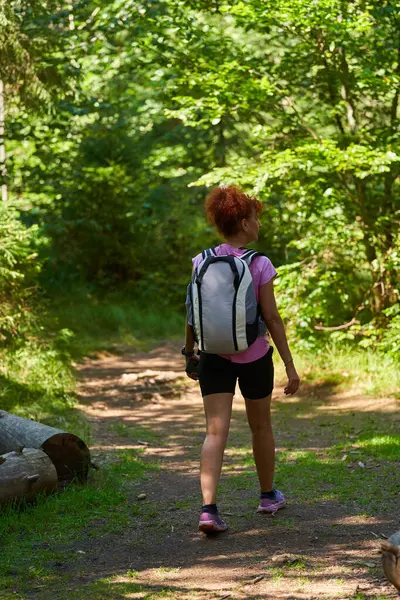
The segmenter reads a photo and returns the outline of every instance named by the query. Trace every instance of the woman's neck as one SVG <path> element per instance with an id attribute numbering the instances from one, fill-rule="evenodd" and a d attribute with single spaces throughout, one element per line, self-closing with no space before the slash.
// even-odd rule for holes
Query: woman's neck
<path id="1" fill-rule="evenodd" d="M 237 235 L 239 236 L 229 237 L 231 238 L 226 238 L 225 242 L 229 245 L 234 248 L 240 248 L 245 247 L 248 242 L 248 240 L 244 237 L 246 236 Z"/>

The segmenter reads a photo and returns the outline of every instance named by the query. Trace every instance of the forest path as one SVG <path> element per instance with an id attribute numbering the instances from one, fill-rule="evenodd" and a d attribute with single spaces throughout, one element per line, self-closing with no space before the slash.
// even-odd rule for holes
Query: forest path
<path id="1" fill-rule="evenodd" d="M 203 407 L 197 384 L 182 377 L 183 361 L 176 346 L 166 342 L 149 353 L 136 353 L 127 349 L 123 355 L 88 358 L 78 366 L 80 405 L 93 425 L 94 439 L 91 449 L 95 462 L 103 464 L 113 460 L 119 449 L 141 450 L 145 461 L 158 463 L 159 469 L 148 471 L 146 480 L 129 482 L 134 520 L 122 535 L 102 539 L 93 551 L 95 558 L 90 572 L 82 575 L 84 579 L 114 578 L 113 598 L 167 598 L 179 600 L 232 599 L 312 600 L 395 598 L 396 594 L 384 579 L 377 550 L 381 533 L 389 534 L 398 529 L 398 515 L 382 507 L 382 512 L 364 512 L 351 500 L 340 502 L 329 493 L 337 484 L 324 472 L 312 472 L 301 465 L 301 455 L 294 455 L 292 465 L 290 452 L 313 452 L 322 462 L 342 430 L 347 439 L 351 432 L 374 420 L 394 419 L 398 411 L 394 400 L 365 398 L 349 393 L 337 393 L 327 386 L 304 386 L 300 396 L 285 399 L 282 386 L 276 386 L 273 397 L 273 415 L 277 449 L 277 484 L 288 496 L 288 506 L 273 517 L 257 514 L 258 488 L 250 451 L 250 439 L 243 400 L 240 395 L 235 396 L 232 421 L 219 495 L 219 506 L 230 527 L 229 531 L 213 538 L 197 532 L 201 498 L 198 478 L 200 450 L 204 435 Z M 317 493 L 304 489 L 314 477 L 322 480 L 315 482 Z M 303 485 L 298 479 L 301 468 L 308 470 Z M 281 475 L 279 457 L 282 452 L 286 462 Z M 338 469 L 348 459 L 337 457 Z M 283 481 L 282 476 L 292 472 L 298 474 Z M 146 494 L 146 499 L 138 500 L 139 494 Z M 361 478 L 366 470 L 359 469 Z M 323 488 L 328 494 L 318 493 Z"/>

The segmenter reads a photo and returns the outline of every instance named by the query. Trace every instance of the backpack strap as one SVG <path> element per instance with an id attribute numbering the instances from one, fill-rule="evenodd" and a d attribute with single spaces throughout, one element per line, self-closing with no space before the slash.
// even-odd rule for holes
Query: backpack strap
<path id="1" fill-rule="evenodd" d="M 240 258 L 245 261 L 248 266 L 250 266 L 252 262 L 256 257 L 261 256 L 265 256 L 265 254 L 263 253 L 252 250 L 246 250 L 244 253 Z M 257 305 L 257 315 L 259 320 L 264 324 L 264 320 L 262 315 L 261 306 L 259 302 Z"/>
<path id="2" fill-rule="evenodd" d="M 215 248 L 208 248 L 210 249 L 203 250 L 202 253 L 202 259 L 205 260 L 205 258 L 212 256 L 216 256 Z"/>
<path id="3" fill-rule="evenodd" d="M 240 259 L 245 261 L 248 266 L 250 266 L 250 265 L 255 258 L 259 256 L 265 256 L 265 254 L 254 250 L 246 250 L 240 257 Z"/>

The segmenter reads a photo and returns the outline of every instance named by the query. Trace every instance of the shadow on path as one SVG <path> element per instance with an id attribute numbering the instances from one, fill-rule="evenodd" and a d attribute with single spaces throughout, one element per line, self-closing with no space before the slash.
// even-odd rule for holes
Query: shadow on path
<path id="1" fill-rule="evenodd" d="M 221 483 L 220 506 L 230 525 L 228 533 L 209 539 L 196 531 L 201 499 L 198 480 L 199 454 L 204 435 L 204 419 L 202 403 L 196 384 L 181 378 L 183 364 L 175 346 L 166 344 L 147 354 L 131 354 L 83 362 L 79 367 L 81 405 L 93 425 L 95 440 L 92 453 L 107 462 L 122 448 L 143 449 L 146 460 L 159 462 L 161 468 L 144 482 L 129 482 L 131 502 L 136 511 L 130 527 L 121 535 L 108 537 L 81 562 L 81 585 L 95 582 L 106 598 L 148 598 L 164 589 L 167 597 L 182 600 L 188 598 L 241 598 L 310 599 L 356 598 L 357 591 L 372 599 L 384 593 L 386 598 L 395 597 L 383 578 L 377 550 L 381 533 L 388 535 L 398 528 L 398 495 L 385 495 L 385 503 L 379 497 L 375 508 L 371 508 L 376 492 L 398 473 L 399 461 L 381 461 L 377 467 L 357 471 L 358 449 L 354 449 L 354 461 L 332 451 L 332 447 L 351 448 L 362 436 L 382 435 L 398 427 L 399 417 L 396 400 L 363 398 L 355 393 L 338 394 L 334 386 L 321 385 L 309 386 L 297 397 L 286 399 L 280 386 L 275 389 L 273 409 L 277 447 L 277 480 L 289 497 L 288 507 L 273 517 L 256 514 L 258 485 L 251 457 L 250 436 L 245 417 L 244 403 L 240 396 L 235 397 L 231 429 Z M 130 569 L 138 572 L 133 582 L 127 574 Z M 146 493 L 146 501 L 136 500 L 139 493 Z M 360 495 L 368 502 L 359 504 Z"/>

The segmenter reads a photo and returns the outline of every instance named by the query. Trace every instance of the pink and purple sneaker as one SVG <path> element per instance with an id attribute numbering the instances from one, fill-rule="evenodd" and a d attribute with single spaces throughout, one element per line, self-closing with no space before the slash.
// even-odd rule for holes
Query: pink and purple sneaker
<path id="1" fill-rule="evenodd" d="M 202 512 L 200 516 L 199 526 L 199 530 L 205 533 L 215 533 L 222 532 L 228 529 L 228 526 L 223 519 L 221 519 L 218 513 L 214 514 L 206 512 Z"/>
<path id="2" fill-rule="evenodd" d="M 274 489 L 275 497 L 271 499 L 272 498 L 266 498 L 260 499 L 260 503 L 258 507 L 257 512 L 264 513 L 268 513 L 273 514 L 286 505 L 286 498 L 281 491 Z"/>

